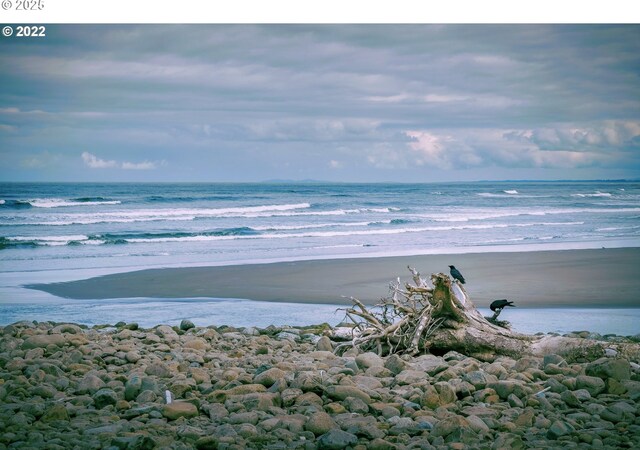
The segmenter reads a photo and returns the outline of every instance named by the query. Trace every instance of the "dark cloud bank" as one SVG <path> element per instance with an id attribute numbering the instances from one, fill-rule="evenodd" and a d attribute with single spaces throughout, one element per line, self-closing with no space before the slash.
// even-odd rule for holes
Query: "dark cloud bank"
<path id="1" fill-rule="evenodd" d="M 253 26 L 249 25 L 201 26 L 143 26 L 72 25 L 47 27 L 47 37 L 39 40 L 4 39 L 0 56 L 0 124 L 1 180 L 138 180 L 249 181 L 278 178 L 348 181 L 431 181 L 482 179 L 637 178 L 640 172 L 640 27 L 613 25 L 499 25 Z"/>

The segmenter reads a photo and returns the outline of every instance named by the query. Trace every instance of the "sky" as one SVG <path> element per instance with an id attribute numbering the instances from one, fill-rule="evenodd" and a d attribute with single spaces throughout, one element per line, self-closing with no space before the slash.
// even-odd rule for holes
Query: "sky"
<path id="1" fill-rule="evenodd" d="M 640 178 L 640 25 L 47 25 L 45 38 L 11 38 L 0 39 L 0 181 L 161 181 L 234 182 L 274 180 L 316 180 L 350 182 L 419 182 L 532 179 L 603 179 Z"/>

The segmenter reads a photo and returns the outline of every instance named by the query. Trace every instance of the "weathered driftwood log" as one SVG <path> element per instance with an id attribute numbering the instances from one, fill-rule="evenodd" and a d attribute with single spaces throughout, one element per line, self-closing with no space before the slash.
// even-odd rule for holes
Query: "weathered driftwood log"
<path id="1" fill-rule="evenodd" d="M 540 356 L 553 353 L 562 355 L 572 360 L 604 356 L 607 347 L 637 362 L 640 358 L 640 345 L 631 343 L 616 343 L 548 335 L 542 336 L 533 336 L 517 333 L 504 326 L 504 322 L 492 323 L 477 310 L 469 297 L 462 284 L 443 273 L 433 274 L 429 285 L 414 268 L 409 267 L 414 282 L 401 286 L 400 279 L 390 284 L 390 295 L 370 309 L 357 299 L 352 298 L 353 307 L 345 309 L 347 319 L 354 323 L 351 339 L 338 345 L 335 351 L 339 353 L 356 346 L 360 351 L 373 351 L 383 356 L 395 353 L 416 354 L 422 353 L 443 354 L 449 351 L 454 351 L 483 360 L 490 361 L 501 355 L 517 358 L 527 355 Z"/>

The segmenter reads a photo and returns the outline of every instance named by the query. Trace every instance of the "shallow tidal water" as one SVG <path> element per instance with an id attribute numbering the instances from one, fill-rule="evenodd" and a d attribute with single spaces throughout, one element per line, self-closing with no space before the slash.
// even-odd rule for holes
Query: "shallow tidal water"
<path id="1" fill-rule="evenodd" d="M 112 300 L 59 300 L 34 304 L 24 303 L 0 303 L 0 326 L 23 320 L 70 322 L 87 325 L 114 324 L 120 321 L 138 323 L 141 327 L 148 328 L 161 324 L 178 325 L 182 319 L 188 319 L 198 326 L 225 325 L 240 327 L 254 326 L 263 328 L 271 325 L 280 326 L 284 325 L 301 326 L 326 322 L 334 327 L 344 319 L 343 305 L 264 302 L 233 299 L 204 299 L 166 300 L 137 298 Z M 510 308 L 503 312 L 499 319 L 510 321 L 513 330 L 526 334 L 545 333 L 568 333 L 574 331 L 589 331 L 602 334 L 612 334 L 627 336 L 640 334 L 640 308 Z M 492 314 L 487 308 L 478 308 L 486 317 Z"/>

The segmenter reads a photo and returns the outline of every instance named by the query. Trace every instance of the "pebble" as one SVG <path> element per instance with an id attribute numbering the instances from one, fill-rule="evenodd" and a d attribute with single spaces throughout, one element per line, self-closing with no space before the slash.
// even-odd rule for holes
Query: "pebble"
<path id="1" fill-rule="evenodd" d="M 576 387 L 579 389 L 584 389 L 588 391 L 591 396 L 596 396 L 601 393 L 605 390 L 605 383 L 601 378 L 590 376 L 585 375 L 581 375 L 576 378 Z"/>
<path id="2" fill-rule="evenodd" d="M 315 436 L 319 436 L 329 432 L 331 430 L 338 427 L 336 423 L 329 414 L 323 411 L 317 411 L 309 416 L 307 421 L 304 426 L 305 430 L 312 432 Z"/>
<path id="3" fill-rule="evenodd" d="M 76 392 L 78 394 L 85 394 L 87 393 L 92 394 L 96 392 L 105 386 L 104 381 L 97 376 L 93 374 L 88 374 L 80 380 L 77 385 Z"/>
<path id="4" fill-rule="evenodd" d="M 384 360 L 379 356 L 375 353 L 370 352 L 366 352 L 358 355 L 355 359 L 356 363 L 360 369 L 365 370 L 369 368 L 378 366 L 379 367 L 384 367 Z"/>
<path id="5" fill-rule="evenodd" d="M 318 448 L 324 450 L 340 450 L 345 448 L 358 442 L 358 437 L 354 434 L 343 431 L 339 429 L 333 429 L 319 437 L 318 442 Z"/>
<path id="6" fill-rule="evenodd" d="M 145 330 L 124 322 L 114 326 L 88 328 L 80 325 L 21 322 L 0 328 L 0 450 L 12 448 L 85 448 L 117 450 L 174 449 L 351 449 L 356 450 L 510 448 L 640 448 L 640 364 L 610 352 L 611 356 L 578 363 L 551 354 L 541 358 L 498 358 L 490 364 L 452 351 L 443 356 L 385 356 L 351 350 L 342 356 L 333 355 L 335 345 L 324 328 L 269 327 L 265 328 L 200 327 L 183 320 L 178 327 L 163 325 Z M 170 391 L 171 403 L 167 403 L 166 391 Z"/>
<path id="7" fill-rule="evenodd" d="M 94 403 L 96 409 L 101 409 L 109 405 L 115 405 L 118 400 L 118 395 L 112 389 L 104 388 L 99 390 L 92 396 Z"/>
<path id="8" fill-rule="evenodd" d="M 331 339 L 327 336 L 321 336 L 316 343 L 316 349 L 319 351 L 327 351 L 332 352 L 333 350 L 333 345 Z"/>
<path id="9" fill-rule="evenodd" d="M 179 326 L 180 330 L 185 331 L 189 330 L 190 329 L 195 328 L 195 326 L 192 321 L 191 321 L 187 319 L 183 319 L 180 324 Z"/>
<path id="10" fill-rule="evenodd" d="M 190 418 L 198 416 L 198 410 L 196 406 L 187 402 L 178 401 L 167 404 L 163 407 L 162 414 L 165 417 L 170 420 L 175 420 L 179 418 Z"/>

